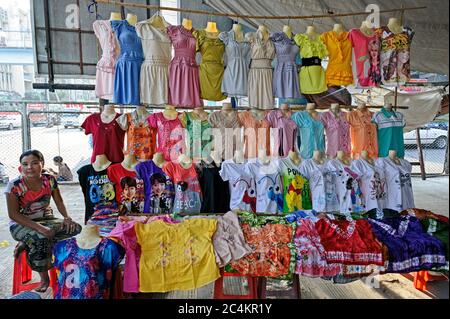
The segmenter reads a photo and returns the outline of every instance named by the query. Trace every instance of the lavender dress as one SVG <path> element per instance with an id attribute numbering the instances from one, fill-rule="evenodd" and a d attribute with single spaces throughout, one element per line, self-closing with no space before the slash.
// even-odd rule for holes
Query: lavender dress
<path id="1" fill-rule="evenodd" d="M 181 25 L 179 26 L 169 26 L 167 31 L 175 51 L 175 55 L 169 66 L 169 104 L 174 106 L 183 107 L 195 107 L 203 105 L 200 95 L 200 91 L 199 68 L 195 59 L 197 41 L 193 34 L 193 30 L 188 30 Z"/>
<path id="2" fill-rule="evenodd" d="M 284 32 L 276 32 L 269 39 L 275 44 L 277 64 L 273 77 L 273 88 L 274 96 L 278 98 L 293 99 L 301 98 L 298 71 L 296 63 L 296 57 L 299 53 L 299 48 L 291 38 L 290 40 Z"/>
<path id="3" fill-rule="evenodd" d="M 389 259 L 387 267 L 387 272 L 410 272 L 422 270 L 429 270 L 436 267 L 445 266 L 446 262 L 445 252 L 445 248 L 441 241 L 426 233 L 424 231 L 420 222 L 417 218 L 410 216 L 402 216 L 400 217 L 387 218 L 380 220 L 369 219 L 374 233 L 378 240 L 388 247 L 389 255 Z"/>

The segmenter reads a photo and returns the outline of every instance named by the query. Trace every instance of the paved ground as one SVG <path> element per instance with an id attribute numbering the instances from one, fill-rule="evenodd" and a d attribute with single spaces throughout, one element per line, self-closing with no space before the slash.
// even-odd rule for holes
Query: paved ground
<path id="1" fill-rule="evenodd" d="M 432 282 L 428 284 L 428 291 L 424 293 L 414 289 L 411 275 L 386 274 L 374 278 L 378 285 L 374 289 L 373 284 L 364 279 L 344 285 L 335 285 L 321 279 L 312 279 L 300 276 L 300 285 L 302 298 L 307 299 L 399 299 L 408 298 L 423 299 L 436 298 L 449 299 L 449 281 Z M 423 181 L 419 178 L 414 178 L 413 185 L 415 196 L 416 207 L 428 209 L 436 213 L 449 216 L 449 177 L 438 177 Z M 13 260 L 12 255 L 15 243 L 11 237 L 8 228 L 8 220 L 4 195 L 0 199 L 0 298 L 7 298 L 11 295 L 12 273 Z M 78 185 L 61 185 L 61 191 L 70 215 L 78 222 L 82 223 L 84 211 L 83 195 Z M 183 292 L 173 292 L 166 294 L 152 294 L 151 298 L 194 298 L 205 299 L 212 298 L 213 292 L 213 284 L 195 290 Z M 245 289 L 246 284 L 234 278 L 226 278 L 226 288 L 235 291 Z M 268 288 L 276 290 L 279 285 L 283 290 L 283 284 L 268 280 Z M 0 193 L 3 194 L 4 189 L 4 185 L 0 185 Z M 50 298 L 50 291 L 42 297 Z"/>

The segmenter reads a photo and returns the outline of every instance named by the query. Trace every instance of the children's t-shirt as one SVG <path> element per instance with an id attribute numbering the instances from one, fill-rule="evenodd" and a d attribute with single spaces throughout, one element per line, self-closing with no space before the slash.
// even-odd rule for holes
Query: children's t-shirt
<path id="1" fill-rule="evenodd" d="M 85 131 L 85 135 L 92 134 L 93 140 L 93 151 L 91 159 L 92 164 L 95 160 L 97 155 L 101 155 L 104 154 L 111 162 L 116 163 L 122 162 L 124 158 L 123 150 L 125 133 L 116 121 L 120 114 L 116 113 L 115 119 L 109 123 L 104 123 L 102 122 L 100 113 L 96 113 L 87 117 L 81 126 Z"/>
<path id="2" fill-rule="evenodd" d="M 144 213 L 161 214 L 167 214 L 171 213 L 173 204 L 174 190 L 173 183 L 160 167 L 158 167 L 152 160 L 140 163 L 136 167 L 137 176 L 144 181 L 145 200 L 144 207 Z"/>
<path id="3" fill-rule="evenodd" d="M 272 160 L 267 164 L 262 163 L 258 158 L 254 160 L 250 161 L 246 164 L 245 169 L 248 175 L 252 176 L 255 181 L 257 198 L 256 207 L 256 212 L 260 213 L 274 214 L 283 212 L 283 191 L 282 180 L 279 168 L 279 160 Z"/>
<path id="4" fill-rule="evenodd" d="M 223 162 L 219 173 L 223 180 L 229 182 L 230 194 L 230 210 L 239 210 L 252 212 L 256 212 L 256 188 L 254 178 L 245 171 L 245 164 L 236 163 L 231 159 Z"/>
<path id="5" fill-rule="evenodd" d="M 173 181 L 175 189 L 175 195 L 173 213 L 179 213 L 196 214 L 201 212 L 202 197 L 201 190 L 194 164 L 192 164 L 187 170 L 178 163 L 174 162 L 169 162 L 163 166 L 163 170 L 167 175 Z"/>
<path id="6" fill-rule="evenodd" d="M 118 209 L 118 206 L 116 202 L 116 196 L 114 184 L 109 180 L 106 169 L 101 171 L 96 171 L 91 164 L 89 164 L 80 168 L 77 172 L 80 185 L 82 189 L 85 201 L 85 222 L 87 222 L 92 215 L 101 211 L 102 215 L 108 211 L 111 213 L 117 213 Z"/>
<path id="7" fill-rule="evenodd" d="M 283 213 L 289 213 L 301 210 L 311 210 L 312 208 L 311 193 L 308 179 L 304 177 L 301 171 L 300 164 L 296 165 L 291 158 L 288 157 L 280 159 L 280 167 L 283 183 Z"/>
<path id="8" fill-rule="evenodd" d="M 183 130 L 181 122 L 179 118 L 179 113 L 177 113 L 177 117 L 174 119 L 167 119 L 162 112 L 151 114 L 147 119 L 149 125 L 157 130 L 157 152 L 163 153 L 166 161 L 170 161 L 174 159 L 178 158 L 181 153 L 184 153 L 185 147 Z"/>
<path id="9" fill-rule="evenodd" d="M 135 171 L 130 171 L 125 168 L 119 163 L 110 166 L 107 171 L 109 179 L 114 183 L 116 192 L 116 199 L 119 205 L 119 211 L 121 215 L 132 214 L 139 214 L 144 212 L 144 183 L 142 179 L 138 178 Z"/>

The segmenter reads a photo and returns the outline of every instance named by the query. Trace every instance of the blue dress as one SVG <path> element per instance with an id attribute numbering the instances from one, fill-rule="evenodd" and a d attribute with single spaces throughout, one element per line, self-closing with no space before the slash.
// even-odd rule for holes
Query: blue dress
<path id="1" fill-rule="evenodd" d="M 307 111 L 300 111 L 293 114 L 291 118 L 297 125 L 299 129 L 300 145 L 300 154 L 302 159 L 308 159 L 312 158 L 314 150 L 318 150 L 324 152 L 325 150 L 325 144 L 324 127 L 322 122 L 318 118 L 317 120 L 312 118 Z"/>
<path id="2" fill-rule="evenodd" d="M 114 104 L 133 105 L 139 105 L 140 101 L 139 84 L 141 67 L 144 57 L 141 40 L 138 36 L 135 27 L 131 25 L 125 20 L 118 21 L 111 21 L 111 25 L 120 45 L 121 49 L 120 57 L 117 61 L 115 70 L 114 93 Z"/>

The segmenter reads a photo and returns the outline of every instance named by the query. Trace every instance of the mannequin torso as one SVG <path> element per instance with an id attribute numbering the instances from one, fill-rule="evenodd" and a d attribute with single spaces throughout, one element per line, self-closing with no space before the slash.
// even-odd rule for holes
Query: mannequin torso
<path id="1" fill-rule="evenodd" d="M 134 14 L 132 14 L 128 13 L 127 16 L 126 20 L 127 20 L 130 25 L 135 26 L 137 22 L 137 16 Z"/>
<path id="2" fill-rule="evenodd" d="M 178 117 L 178 113 L 175 108 L 175 107 L 171 105 L 167 105 L 165 108 L 165 110 L 163 112 L 164 117 L 168 120 L 174 120 Z"/>
<path id="3" fill-rule="evenodd" d="M 166 162 L 164 158 L 164 154 L 162 153 L 155 153 L 153 157 L 153 160 L 154 164 L 160 168 L 162 168 Z"/>
<path id="4" fill-rule="evenodd" d="M 315 105 L 314 103 L 308 103 L 306 107 L 306 110 L 311 117 L 315 120 L 318 120 L 319 118 L 319 114 L 316 110 Z"/>
<path id="5" fill-rule="evenodd" d="M 307 34 L 310 40 L 315 40 L 318 36 L 318 35 L 314 26 L 308 26 L 306 32 L 306 36 Z"/>
<path id="6" fill-rule="evenodd" d="M 266 26 L 264 25 L 260 25 L 258 28 L 258 30 L 261 34 L 263 38 L 264 41 L 267 41 L 268 40 L 270 35 L 269 36 L 269 32 Z"/>
<path id="7" fill-rule="evenodd" d="M 288 104 L 281 104 L 280 109 L 285 117 L 288 118 L 292 117 L 291 116 L 291 110 Z"/>
<path id="8" fill-rule="evenodd" d="M 258 158 L 261 163 L 265 165 L 269 164 L 270 162 L 270 156 L 269 158 L 266 154 L 266 150 L 264 149 L 259 149 L 258 152 Z"/>
<path id="9" fill-rule="evenodd" d="M 185 18 L 184 18 L 182 22 L 182 25 L 185 29 L 190 30 L 192 29 L 192 20 Z"/>
<path id="10" fill-rule="evenodd" d="M 77 238 L 77 245 L 82 249 L 92 249 L 96 247 L 100 243 L 102 239 L 99 235 L 98 229 L 96 225 L 92 225 L 88 224 L 88 225 L 83 226 L 82 230 L 78 237 Z"/>
<path id="11" fill-rule="evenodd" d="M 189 169 L 190 168 L 192 164 L 192 160 L 187 155 L 183 154 L 181 154 L 180 156 L 179 154 L 178 160 L 179 164 L 185 169 Z"/>
<path id="12" fill-rule="evenodd" d="M 331 103 L 330 110 L 335 117 L 335 118 L 339 118 L 341 110 L 340 109 L 340 105 L 335 103 L 333 103 L 332 105 Z"/>
<path id="13" fill-rule="evenodd" d="M 110 104 L 106 105 L 105 105 L 103 110 L 101 114 L 101 118 L 102 122 L 106 124 L 110 123 L 115 119 L 116 115 L 114 105 Z"/>
<path id="14" fill-rule="evenodd" d="M 220 166 L 222 162 L 222 156 L 221 152 L 217 151 L 212 151 L 210 155 L 211 158 L 218 167 L 220 167 Z"/>
<path id="15" fill-rule="evenodd" d="M 344 28 L 343 28 L 342 24 L 334 24 L 333 31 L 334 32 L 339 35 L 340 34 L 343 32 L 345 32 Z"/>
<path id="16" fill-rule="evenodd" d="M 231 103 L 223 103 L 221 110 L 222 113 L 226 116 L 231 118 L 232 117 L 235 115 L 235 110 L 233 110 Z"/>
<path id="17" fill-rule="evenodd" d="M 122 20 L 121 13 L 115 12 L 111 12 L 110 17 L 110 21 L 113 21 Z"/>
<path id="18" fill-rule="evenodd" d="M 390 18 L 387 26 L 392 33 L 397 34 L 401 33 L 403 32 L 403 28 L 400 23 L 398 19 L 396 18 Z"/>
<path id="19" fill-rule="evenodd" d="M 154 28 L 161 29 L 161 30 L 166 29 L 167 25 L 167 24 L 162 16 L 158 13 L 152 18 L 151 24 Z"/>
<path id="20" fill-rule="evenodd" d="M 316 150 L 313 153 L 313 161 L 317 164 L 321 165 L 324 164 L 325 161 L 323 152 Z"/>
<path id="21" fill-rule="evenodd" d="M 235 39 L 238 42 L 242 42 L 244 39 L 244 37 L 242 29 L 240 24 L 233 24 L 232 30 L 234 31 Z"/>
<path id="22" fill-rule="evenodd" d="M 289 157 L 296 166 L 300 165 L 301 161 L 301 159 L 298 154 L 298 153 L 293 151 L 289 151 L 289 155 L 288 155 Z"/>
<path id="23" fill-rule="evenodd" d="M 235 153 L 234 158 L 234 162 L 238 164 L 241 164 L 245 162 L 245 160 L 243 152 L 240 150 L 236 150 Z"/>
<path id="24" fill-rule="evenodd" d="M 343 151 L 338 151 L 337 154 L 337 159 L 343 164 L 347 166 L 349 166 L 351 162 L 350 161 L 350 160 Z"/>
<path id="25" fill-rule="evenodd" d="M 201 121 L 204 121 L 208 119 L 209 113 L 205 111 L 203 107 L 198 107 L 194 109 L 193 112 Z"/>
<path id="26" fill-rule="evenodd" d="M 374 30 L 370 27 L 369 22 L 365 20 L 365 21 L 362 22 L 360 29 L 361 32 L 368 37 L 370 37 L 374 35 Z"/>
<path id="27" fill-rule="evenodd" d="M 252 109 L 251 111 L 253 118 L 259 121 L 263 120 L 265 117 L 265 112 L 263 110 L 257 109 Z"/>
<path id="28" fill-rule="evenodd" d="M 394 150 L 389 150 L 389 155 L 388 155 L 391 160 L 397 165 L 400 165 L 401 163 L 400 159 L 397 156 L 397 152 Z"/>
<path id="29" fill-rule="evenodd" d="M 361 158 L 367 162 L 372 165 L 374 165 L 374 160 L 370 157 L 368 152 L 367 150 L 363 150 L 361 153 Z"/>
<path id="30" fill-rule="evenodd" d="M 287 36 L 290 39 L 292 39 L 293 34 L 291 26 L 287 25 L 284 25 L 283 27 L 283 31 Z"/>
<path id="31" fill-rule="evenodd" d="M 136 158 L 133 154 L 127 154 L 129 155 L 125 155 L 124 161 L 121 164 L 124 168 L 130 171 L 135 171 L 136 167 L 137 164 L 139 163 Z"/>
<path id="32" fill-rule="evenodd" d="M 220 32 L 217 28 L 217 26 L 216 22 L 207 22 L 207 27 L 205 28 L 206 34 L 208 38 L 218 38 Z"/>
<path id="33" fill-rule="evenodd" d="M 94 163 L 92 163 L 92 167 L 93 167 L 95 171 L 99 172 L 107 169 L 112 163 L 106 156 L 107 155 L 101 154 L 103 155 L 97 155 Z"/>
<path id="34" fill-rule="evenodd" d="M 144 122 L 151 113 L 147 111 L 146 107 L 144 106 L 137 106 L 136 111 L 137 116 L 138 114 L 139 123 Z"/>

